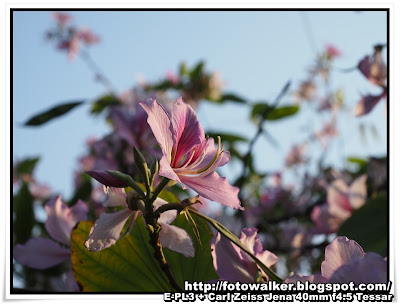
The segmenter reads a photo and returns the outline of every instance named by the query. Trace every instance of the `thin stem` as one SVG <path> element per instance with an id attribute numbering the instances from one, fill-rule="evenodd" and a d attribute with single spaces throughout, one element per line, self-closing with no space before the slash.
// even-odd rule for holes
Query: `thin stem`
<path id="1" fill-rule="evenodd" d="M 170 179 L 163 177 L 163 178 L 159 184 L 157 186 L 152 194 L 152 196 L 150 200 L 151 205 L 156 199 L 161 192 L 166 186 L 169 183 Z"/>

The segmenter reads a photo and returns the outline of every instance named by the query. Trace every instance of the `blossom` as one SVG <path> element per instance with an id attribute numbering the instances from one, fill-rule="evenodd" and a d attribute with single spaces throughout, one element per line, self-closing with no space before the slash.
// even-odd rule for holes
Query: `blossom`
<path id="1" fill-rule="evenodd" d="M 99 36 L 95 35 L 89 28 L 82 28 L 78 30 L 76 36 L 77 34 L 78 39 L 79 39 L 87 45 L 92 45 L 98 43 L 100 40 Z"/>
<path id="2" fill-rule="evenodd" d="M 306 160 L 304 156 L 304 155 L 307 145 L 306 143 L 302 143 L 304 144 L 297 145 L 293 145 L 290 150 L 285 159 L 285 165 L 288 167 L 301 164 L 305 162 Z"/>
<path id="3" fill-rule="evenodd" d="M 216 149 L 212 138 L 205 138 L 204 132 L 193 109 L 180 98 L 174 104 L 170 115 L 165 110 L 155 99 L 149 99 L 140 103 L 148 115 L 148 122 L 156 139 L 161 147 L 163 155 L 160 161 L 160 168 L 159 175 L 181 183 L 184 188 L 189 187 L 205 198 L 236 209 L 243 209 L 238 198 L 239 189 L 230 185 L 225 178 L 221 177 L 214 171 L 217 167 L 225 165 L 230 159 L 230 153 L 222 149 L 220 137 L 218 137 L 218 148 Z"/>
<path id="4" fill-rule="evenodd" d="M 381 99 L 386 97 L 386 91 L 384 90 L 381 94 L 377 95 L 367 95 L 361 98 L 361 100 L 356 104 L 355 109 L 355 113 L 356 117 L 359 117 L 367 114 L 373 110 L 373 109 Z"/>
<path id="5" fill-rule="evenodd" d="M 343 179 L 336 179 L 328 188 L 327 203 L 320 206 L 315 206 L 311 214 L 311 218 L 317 226 L 317 231 L 324 233 L 332 233 L 337 231 L 342 223 L 351 216 L 354 210 L 359 208 L 364 205 L 367 193 L 366 184 L 367 176 L 365 175 L 358 177 L 349 187 Z"/>
<path id="6" fill-rule="evenodd" d="M 57 21 L 60 26 L 63 27 L 72 19 L 71 15 L 67 14 L 69 13 L 59 12 L 53 12 L 52 14 L 53 18 Z"/>
<path id="7" fill-rule="evenodd" d="M 86 219 L 88 211 L 88 207 L 83 201 L 79 200 L 75 205 L 70 208 L 61 200 L 61 195 L 48 201 L 45 206 L 46 211 L 48 216 L 45 225 L 46 230 L 52 239 L 41 237 L 36 237 L 29 239 L 24 245 L 18 244 L 14 247 L 13 254 L 14 259 L 18 262 L 29 267 L 37 269 L 46 269 L 52 267 L 70 259 L 70 236 L 73 228 L 78 222 Z M 68 283 L 74 283 L 70 286 L 76 290 L 78 289 L 73 277 L 72 270 L 67 273 L 67 279 Z"/>
<path id="8" fill-rule="evenodd" d="M 362 283 L 383 283 L 387 282 L 387 261 L 377 254 L 372 252 L 365 253 L 361 246 L 355 240 L 350 240 L 344 236 L 338 236 L 334 241 L 325 248 L 325 259 L 321 265 L 321 274 L 315 274 L 310 276 L 304 277 L 296 274 L 287 278 L 285 282 L 289 283 L 299 280 L 301 281 L 308 280 L 312 282 L 327 283 L 348 283 L 353 281 L 356 286 Z"/>
<path id="9" fill-rule="evenodd" d="M 258 276 L 259 268 L 255 261 L 245 252 L 219 233 L 211 240 L 211 248 L 214 268 L 221 279 L 233 282 L 239 281 L 245 283 L 251 283 L 256 281 Z M 267 250 L 263 250 L 256 228 L 243 228 L 241 235 L 240 240 L 254 255 L 258 259 L 268 267 L 270 267 L 278 261 L 278 256 Z M 264 277 L 269 277 L 263 273 Z"/>
<path id="10" fill-rule="evenodd" d="M 327 44 L 325 47 L 326 53 L 328 57 L 329 58 L 333 58 L 342 56 L 341 55 L 341 51 L 335 46 L 331 44 Z"/>
<path id="11" fill-rule="evenodd" d="M 89 235 L 84 244 L 87 249 L 94 252 L 100 251 L 113 245 L 120 239 L 121 232 L 127 220 L 131 217 L 129 227 L 132 227 L 136 219 L 140 212 L 129 209 L 126 201 L 127 197 L 124 188 L 104 187 L 108 197 L 104 203 L 105 207 L 124 207 L 124 209 L 114 213 L 105 213 L 101 214 L 99 219 L 96 220 L 95 224 L 91 229 Z M 162 228 L 160 232 L 160 241 L 163 246 L 173 251 L 181 253 L 187 257 L 193 257 L 195 252 L 191 238 L 185 230 L 169 224 L 176 218 L 177 212 L 175 209 L 162 213 L 158 221 Z M 158 197 L 154 203 L 154 210 L 167 203 Z"/>
<path id="12" fill-rule="evenodd" d="M 375 50 L 373 56 L 366 56 L 359 62 L 358 67 L 359 71 L 373 84 L 383 86 L 387 76 L 387 69 L 385 64 L 382 58 L 382 46 L 378 45 L 379 46 L 375 46 Z"/>

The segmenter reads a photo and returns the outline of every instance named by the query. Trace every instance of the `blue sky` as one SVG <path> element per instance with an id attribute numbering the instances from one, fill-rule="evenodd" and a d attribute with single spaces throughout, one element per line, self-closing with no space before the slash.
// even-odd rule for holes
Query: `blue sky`
<path id="1" fill-rule="evenodd" d="M 335 63 L 338 68 L 354 67 L 361 58 L 371 52 L 373 44 L 386 42 L 386 13 L 369 11 L 359 12 L 300 12 L 296 11 L 206 12 L 131 12 L 87 12 L 77 11 L 71 13 L 77 26 L 87 26 L 101 36 L 102 42 L 91 49 L 91 54 L 119 92 L 134 86 L 139 75 L 150 81 L 160 80 L 168 69 L 175 71 L 182 60 L 191 66 L 200 60 L 204 60 L 208 71 L 218 71 L 226 84 L 225 90 L 235 92 L 254 102 L 261 100 L 273 100 L 287 80 L 292 80 L 292 90 L 307 76 L 307 69 L 315 57 L 315 52 L 322 50 L 327 43 L 335 44 L 344 54 Z M 37 180 L 50 184 L 54 190 L 68 196 L 72 191 L 73 171 L 77 166 L 76 159 L 85 153 L 85 142 L 89 136 L 101 136 L 110 131 L 101 118 L 93 118 L 88 115 L 89 106 L 84 106 L 59 119 L 37 128 L 27 128 L 20 125 L 32 115 L 62 102 L 84 98 L 93 99 L 104 93 L 104 88 L 94 81 L 94 76 L 81 59 L 69 62 L 64 54 L 55 50 L 44 38 L 44 32 L 54 24 L 50 12 L 14 12 L 13 39 L 13 160 L 39 155 L 43 157 L 36 171 Z M 342 117 L 338 125 L 344 137 L 333 142 L 332 150 L 326 161 L 341 167 L 346 156 L 382 155 L 386 153 L 386 119 L 384 109 L 385 105 L 382 101 L 370 115 L 356 119 L 350 113 Z M 272 170 L 281 168 L 290 145 L 296 143 L 306 135 L 302 130 L 311 124 L 317 125 L 322 118 L 311 117 L 306 105 L 296 118 L 269 124 L 268 131 L 279 140 L 280 145 L 277 149 L 261 138 L 256 147 L 256 164 L 261 169 Z M 255 132 L 254 126 L 248 121 L 249 107 L 230 104 L 219 106 L 204 102 L 197 111 L 200 121 L 205 129 L 220 130 L 239 134 L 251 138 Z M 344 88 L 346 106 L 352 109 L 362 94 L 377 91 L 358 71 L 349 73 L 333 72 L 331 88 Z M 358 127 L 361 122 L 367 126 L 374 125 L 379 130 L 380 140 L 374 141 L 368 133 L 367 144 L 360 140 Z M 227 175 L 238 171 L 234 164 L 223 172 Z M 290 103 L 294 100 L 288 96 L 282 102 Z"/>

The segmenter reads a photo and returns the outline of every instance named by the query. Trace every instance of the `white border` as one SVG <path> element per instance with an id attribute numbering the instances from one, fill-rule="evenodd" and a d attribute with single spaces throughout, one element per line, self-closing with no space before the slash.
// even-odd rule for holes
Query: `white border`
<path id="1" fill-rule="evenodd" d="M 5 48 L 1 52 L 5 59 L 5 81 L 0 83 L 5 84 L 5 124 L 0 124 L 2 133 L 5 137 L 6 143 L 5 150 L 1 150 L 1 155 L 5 154 L 2 172 L 7 176 L 1 176 L 0 185 L 5 187 L 5 212 L 5 226 L 0 226 L 5 236 L 5 253 L 0 251 L 1 255 L 4 255 L 5 271 L 5 278 L 2 278 L 4 290 L 3 299 L 47 299 L 51 300 L 70 299 L 79 299 L 84 300 L 91 299 L 106 303 L 110 299 L 116 299 L 123 301 L 128 299 L 143 300 L 153 300 L 162 301 L 162 295 L 120 295 L 116 294 L 104 295 L 65 295 L 61 294 L 53 295 L 10 295 L 10 249 L 10 186 L 10 123 L 10 56 L 9 52 L 10 40 L 10 9 L 15 8 L 122 8 L 252 8 L 269 8 L 273 9 L 280 8 L 284 9 L 311 8 L 327 9 L 332 8 L 389 8 L 390 50 L 390 65 L 389 69 L 390 88 L 389 92 L 390 102 L 390 152 L 390 160 L 391 164 L 389 181 L 390 185 L 390 272 L 393 285 L 392 293 L 395 293 L 395 301 L 396 297 L 398 283 L 394 281 L 398 272 L 399 264 L 394 264 L 396 248 L 395 239 L 396 235 L 394 224 L 397 219 L 399 208 L 394 202 L 399 202 L 398 191 L 394 182 L 399 172 L 399 168 L 395 152 L 399 152 L 399 142 L 395 143 L 395 131 L 399 130 L 399 120 L 396 121 L 399 107 L 396 102 L 399 95 L 395 93 L 396 76 L 400 69 L 395 54 L 399 53 L 398 40 L 394 41 L 394 37 L 399 37 L 399 32 L 394 29 L 400 28 L 399 13 L 400 2 L 394 0 L 385 2 L 354 0 L 350 3 L 329 2 L 321 3 L 321 1 L 308 1 L 307 5 L 298 0 L 293 0 L 289 3 L 270 3 L 256 0 L 249 4 L 238 1 L 220 1 L 216 3 L 187 3 L 187 1 L 175 1 L 171 3 L 162 0 L 157 3 L 143 3 L 124 0 L 120 0 L 118 4 L 101 3 L 86 0 L 86 3 L 53 3 L 49 1 L 43 1 L 39 4 L 33 3 L 15 3 L 11 1 L 1 7 L 5 17 L 5 28 L 4 32 Z"/>

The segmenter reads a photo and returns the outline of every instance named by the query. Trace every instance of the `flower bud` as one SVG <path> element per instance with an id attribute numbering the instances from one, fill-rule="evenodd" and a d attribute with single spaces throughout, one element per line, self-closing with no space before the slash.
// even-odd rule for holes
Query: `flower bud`
<path id="1" fill-rule="evenodd" d="M 127 199 L 126 199 L 128 207 L 130 210 L 135 211 L 139 210 L 143 212 L 144 214 L 145 209 L 145 205 L 139 194 L 138 194 L 134 191 L 130 191 L 127 195 Z"/>

